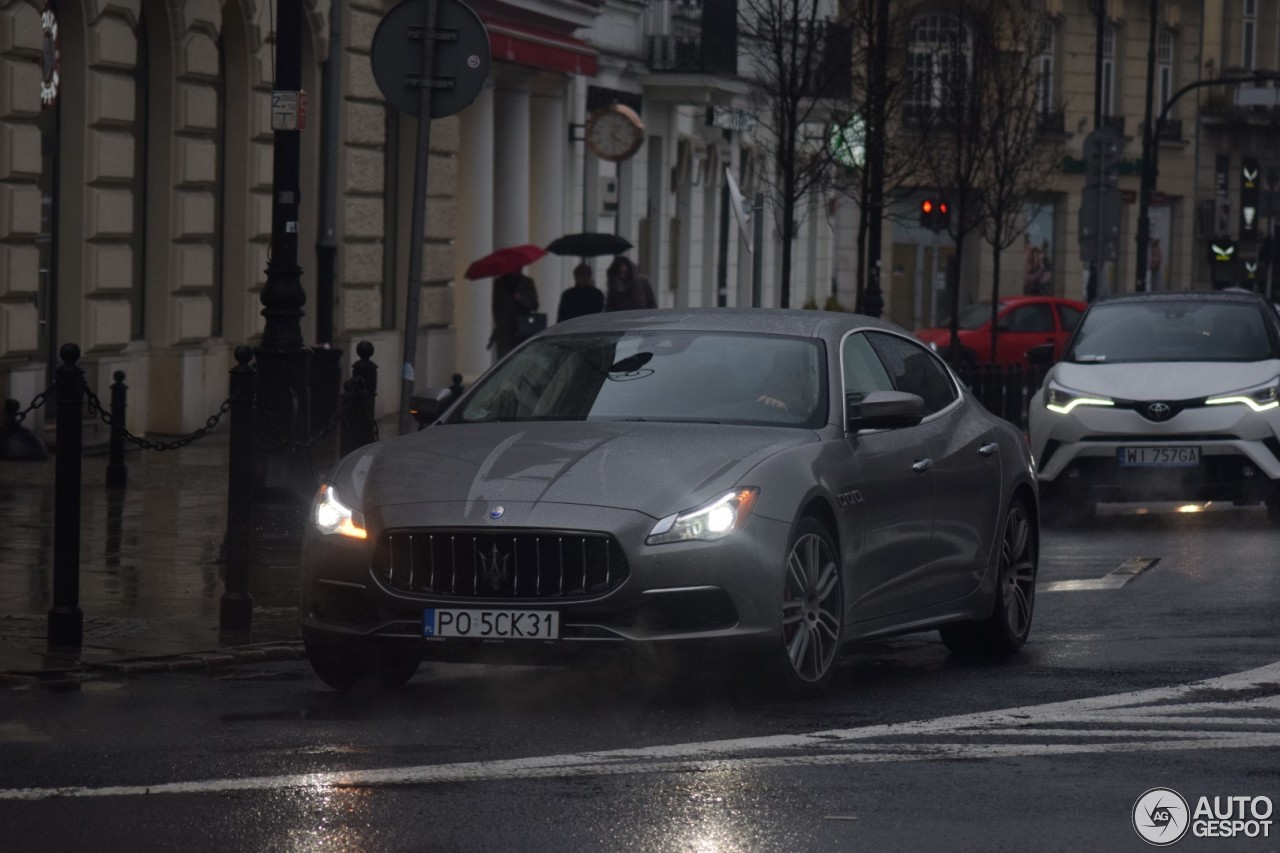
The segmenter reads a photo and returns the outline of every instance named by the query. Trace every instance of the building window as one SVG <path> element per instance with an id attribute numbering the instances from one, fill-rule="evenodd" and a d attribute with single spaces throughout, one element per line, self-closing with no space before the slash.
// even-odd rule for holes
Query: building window
<path id="1" fill-rule="evenodd" d="M 1117 100 L 1116 91 L 1116 34 L 1114 26 L 1108 24 L 1104 30 L 1102 72 L 1102 113 L 1105 118 L 1115 115 L 1115 107 Z"/>
<path id="2" fill-rule="evenodd" d="M 969 71 L 972 43 L 967 27 L 956 16 L 939 14 L 917 17 L 912 23 L 907 57 L 908 89 L 905 106 L 907 118 L 920 120 L 939 110 L 954 109 L 963 105 L 963 94 Z"/>
<path id="3" fill-rule="evenodd" d="M 1158 100 L 1155 106 L 1157 113 L 1169 102 L 1174 90 L 1174 48 L 1175 42 L 1173 33 L 1168 30 L 1162 30 L 1159 35 L 1157 51 L 1157 90 Z"/>
<path id="4" fill-rule="evenodd" d="M 1037 104 L 1039 112 L 1043 114 L 1055 111 L 1056 102 L 1055 97 L 1054 62 L 1056 47 L 1056 29 L 1053 23 L 1046 20 L 1042 25 L 1041 36 L 1041 48 L 1038 60 L 1038 69 L 1039 75 L 1037 91 Z"/>

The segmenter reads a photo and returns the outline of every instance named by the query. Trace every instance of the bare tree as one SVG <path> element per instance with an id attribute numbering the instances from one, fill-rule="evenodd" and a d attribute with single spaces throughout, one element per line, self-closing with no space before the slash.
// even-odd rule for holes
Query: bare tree
<path id="1" fill-rule="evenodd" d="M 993 264 L 990 345 L 991 361 L 996 361 L 998 307 L 1002 253 L 1026 232 L 1028 224 L 1025 212 L 1028 204 L 1044 186 L 1045 176 L 1053 173 L 1061 156 L 1061 141 L 1048 133 L 1045 118 L 1059 113 L 1060 101 L 1054 98 L 1041 73 L 1040 58 L 1052 42 L 1045 31 L 1046 20 L 1034 10 L 1019 4 L 1007 4 L 1000 43 L 983 45 L 997 49 L 995 56 L 975 56 L 975 61 L 1000 66 L 998 72 L 988 75 L 985 105 L 989 118 L 984 122 L 990 129 L 987 135 L 988 154 L 984 196 L 985 216 L 979 224 L 979 232 L 991 250 Z"/>
<path id="2" fill-rule="evenodd" d="M 1041 33 L 1039 3 L 1022 0 L 953 0 L 944 10 L 917 16 L 911 24 L 906 59 L 909 78 L 903 119 L 917 130 L 922 175 L 941 192 L 948 205 L 947 231 L 956 243 L 948 272 L 950 311 L 950 355 L 958 359 L 959 278 L 967 238 L 976 232 L 991 236 L 997 256 L 1020 233 L 1022 204 L 1044 171 L 1044 142 L 1039 133 L 1035 103 L 1038 58 Z M 993 213 L 1000 212 L 1000 224 L 992 225 Z"/>
<path id="3" fill-rule="evenodd" d="M 740 7 L 740 31 L 746 43 L 749 62 L 746 76 L 753 81 L 761 106 L 757 136 L 771 163 L 761 174 L 768 183 L 781 243 L 780 306 L 790 307 L 793 242 L 804 216 L 806 198 L 814 191 L 830 184 L 834 153 L 828 142 L 829 126 L 847 116 L 851 83 L 849 65 L 852 49 L 849 26 L 836 21 L 834 0 L 745 0 Z"/>

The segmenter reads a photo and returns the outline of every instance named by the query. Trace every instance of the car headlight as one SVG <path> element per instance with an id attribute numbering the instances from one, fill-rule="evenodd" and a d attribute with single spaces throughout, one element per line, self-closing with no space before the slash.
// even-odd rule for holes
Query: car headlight
<path id="1" fill-rule="evenodd" d="M 348 507 L 339 500 L 336 490 L 330 484 L 323 484 L 317 494 L 312 517 L 316 528 L 321 533 L 327 535 L 335 534 L 354 539 L 367 539 L 368 535 L 362 515 Z"/>
<path id="2" fill-rule="evenodd" d="M 692 540 L 709 541 L 717 540 L 742 527 L 749 515 L 758 495 L 759 489 L 752 487 L 727 492 L 698 507 L 670 515 L 658 521 L 646 539 L 646 544 L 652 545 Z"/>
<path id="3" fill-rule="evenodd" d="M 1050 381 L 1046 390 L 1045 399 L 1045 407 L 1051 411 L 1061 414 L 1068 414 L 1075 408 L 1079 406 L 1102 406 L 1107 407 L 1114 406 L 1114 401 L 1109 398 L 1068 389 L 1054 381 Z"/>
<path id="4" fill-rule="evenodd" d="M 1205 401 L 1206 405 L 1217 405 L 1240 404 L 1248 405 L 1254 412 L 1261 412 L 1280 407 L 1280 377 L 1276 377 L 1265 384 L 1219 396 L 1210 398 Z"/>

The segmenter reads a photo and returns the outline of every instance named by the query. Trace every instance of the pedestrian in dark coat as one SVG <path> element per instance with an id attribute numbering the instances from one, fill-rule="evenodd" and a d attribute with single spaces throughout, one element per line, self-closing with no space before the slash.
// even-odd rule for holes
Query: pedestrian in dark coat
<path id="1" fill-rule="evenodd" d="M 501 359 L 523 339 L 520 327 L 520 315 L 533 315 L 538 309 L 538 295 L 534 281 L 521 270 L 494 278 L 491 304 L 493 323 L 493 330 L 489 344 L 495 347 L 497 358 Z"/>
<path id="2" fill-rule="evenodd" d="M 618 255 L 607 270 L 607 288 L 606 311 L 654 308 L 658 307 L 655 295 L 648 278 L 640 275 L 634 262 L 624 256 Z"/>
<path id="3" fill-rule="evenodd" d="M 585 263 L 580 263 L 573 271 L 575 286 L 562 292 L 556 321 L 560 322 L 577 317 L 600 312 L 604 309 L 604 295 L 595 284 L 592 267 Z"/>

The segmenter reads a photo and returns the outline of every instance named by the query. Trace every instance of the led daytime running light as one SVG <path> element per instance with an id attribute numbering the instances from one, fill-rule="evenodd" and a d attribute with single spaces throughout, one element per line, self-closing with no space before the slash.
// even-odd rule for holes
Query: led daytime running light
<path id="1" fill-rule="evenodd" d="M 1244 404 L 1248 406 L 1255 412 L 1263 412 L 1280 407 L 1280 401 L 1274 400 L 1261 404 L 1251 397 L 1238 395 L 1207 399 L 1205 405 L 1217 405 Z"/>
<path id="2" fill-rule="evenodd" d="M 749 515 L 758 495 L 758 489 L 750 487 L 726 493 L 699 507 L 664 518 L 656 524 L 645 542 L 651 545 L 693 540 L 714 541 L 728 535 L 742 526 Z"/>

